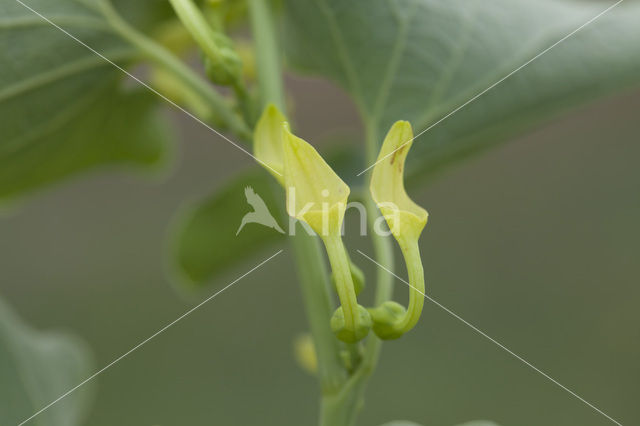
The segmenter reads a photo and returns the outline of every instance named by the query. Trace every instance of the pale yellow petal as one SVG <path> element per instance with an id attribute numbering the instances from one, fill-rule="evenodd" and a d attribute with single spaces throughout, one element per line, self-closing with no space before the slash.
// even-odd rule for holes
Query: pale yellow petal
<path id="1" fill-rule="evenodd" d="M 378 157 L 378 161 L 373 170 L 370 186 L 370 190 L 372 197 L 380 209 L 394 235 L 398 236 L 401 234 L 418 236 L 426 224 L 428 216 L 428 212 L 410 199 L 405 190 L 403 179 L 403 174 L 406 157 L 412 144 L 413 134 L 410 123 L 406 121 L 398 121 L 391 128 L 386 136 Z"/>
<path id="2" fill-rule="evenodd" d="M 283 129 L 284 178 L 287 195 L 287 211 L 289 215 L 309 224 L 314 231 L 322 236 L 339 231 L 343 219 L 349 192 L 349 188 L 309 143 L 291 133 L 285 125 Z"/>
<path id="3" fill-rule="evenodd" d="M 275 105 L 271 104 L 266 107 L 256 125 L 254 132 L 254 155 L 262 164 L 278 181 L 282 185 L 284 185 L 284 172 L 282 142 L 282 128 L 287 123 L 286 118 L 278 109 Z"/>

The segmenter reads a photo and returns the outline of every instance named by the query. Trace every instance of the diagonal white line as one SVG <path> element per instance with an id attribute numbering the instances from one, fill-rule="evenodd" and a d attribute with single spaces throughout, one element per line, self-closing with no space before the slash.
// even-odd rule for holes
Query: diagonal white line
<path id="1" fill-rule="evenodd" d="M 391 152 L 378 160 L 368 167 L 357 174 L 358 177 L 406 145 L 441 123 L 497 86 L 554 48 L 574 35 L 623 2 L 625 0 L 618 0 L 616 3 L 610 6 L 603 11 L 550 46 L 505 76 L 447 114 L 412 138 L 408 140 Z"/>
<path id="2" fill-rule="evenodd" d="M 549 375 L 532 364 L 475 326 L 467 321 L 451 310 L 434 299 L 413 286 L 405 280 L 358 249 L 357 251 L 363 256 L 390 274 L 421 294 L 427 299 L 443 310 L 457 319 L 508 353 L 534 370 L 567 392 L 618 426 L 622 426 L 622 424 L 608 415 L 604 412 L 583 398 L 579 395 L 560 383 Z"/>
<path id="3" fill-rule="evenodd" d="M 231 144 L 254 159 L 259 163 L 282 177 L 282 174 L 257 158 L 241 146 L 212 127 L 184 108 L 180 106 L 165 96 L 149 85 L 109 59 L 105 56 L 52 21 L 20 0 L 15 0 L 20 4 L 72 39 L 122 72 L 132 79 L 176 108 Z"/>
<path id="4" fill-rule="evenodd" d="M 230 283 L 226 286 L 187 311 L 177 318 L 169 323 L 147 338 L 142 341 L 120 356 L 60 396 L 17 425 L 22 426 L 70 394 L 96 377 L 147 343 L 154 338 L 168 329 L 220 294 L 224 291 L 280 254 L 283 250 L 282 249 L 277 252 L 254 267 Z"/>

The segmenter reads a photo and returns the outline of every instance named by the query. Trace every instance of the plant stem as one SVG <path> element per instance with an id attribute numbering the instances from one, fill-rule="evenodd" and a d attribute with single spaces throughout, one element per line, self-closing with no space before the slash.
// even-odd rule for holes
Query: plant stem
<path id="1" fill-rule="evenodd" d="M 209 59 L 213 61 L 220 61 L 221 56 L 220 48 L 215 42 L 213 38 L 212 30 L 203 15 L 194 3 L 190 0 L 169 0 L 177 16 Z"/>
<path id="2" fill-rule="evenodd" d="M 407 332 L 416 325 L 419 320 L 424 305 L 425 293 L 424 274 L 418 242 L 417 238 L 399 238 L 399 244 L 403 254 L 407 268 L 410 286 L 410 296 L 406 314 L 402 321 L 398 326 L 403 332 Z"/>
<path id="3" fill-rule="evenodd" d="M 212 108 L 215 113 L 235 134 L 244 139 L 250 139 L 251 134 L 250 130 L 243 120 L 232 110 L 225 99 L 212 86 L 166 49 L 132 27 L 120 17 L 108 1 L 101 1 L 100 6 L 102 12 L 114 31 L 137 48 L 150 59 L 163 67 L 182 81 L 196 94 L 202 98 Z"/>
<path id="4" fill-rule="evenodd" d="M 367 213 L 371 237 L 376 261 L 389 270 L 394 270 L 393 252 L 391 242 L 389 237 L 384 237 L 376 233 L 374 229 L 374 224 L 380 215 L 374 202 L 370 197 L 366 197 L 365 202 L 365 206 Z M 373 335 L 367 342 L 363 364 L 363 384 L 376 367 L 380 353 L 382 341 Z M 392 280 L 392 275 L 378 267 L 376 277 L 376 290 L 374 300 L 374 306 L 378 306 L 384 302 L 391 299 L 393 293 Z M 377 126 L 374 120 L 365 120 L 366 144 L 366 158 L 367 164 L 372 164 L 376 161 L 378 152 L 378 135 Z M 368 184 L 372 169 L 367 174 L 367 182 Z"/>
<path id="5" fill-rule="evenodd" d="M 335 279 L 335 284 L 342 307 L 345 328 L 354 332 L 358 326 L 359 316 L 357 299 L 352 279 L 348 257 L 339 233 L 336 235 L 331 235 L 324 237 L 324 241 L 332 269 Z"/>
<path id="6" fill-rule="evenodd" d="M 367 340 L 361 363 L 338 394 L 323 397 L 322 407 L 322 419 L 321 426 L 350 426 L 355 424 L 356 417 L 364 402 L 364 393 L 368 379 L 376 368 L 380 355 L 382 340 L 371 334 Z M 390 239 L 377 234 L 373 229 L 374 224 L 380 215 L 374 202 L 370 197 L 365 197 L 364 202 L 367 213 L 369 228 L 375 255 L 376 261 L 388 269 L 393 271 L 393 253 Z M 374 301 L 374 307 L 384 302 L 391 299 L 393 291 L 391 275 L 379 267 L 376 276 L 376 291 Z M 366 162 L 371 165 L 377 159 L 378 141 L 377 129 L 372 120 L 365 120 Z"/>
<path id="7" fill-rule="evenodd" d="M 318 359 L 318 372 L 323 395 L 337 393 L 348 377 L 340 356 L 340 345 L 330 326 L 330 319 L 333 312 L 333 303 L 331 298 L 329 277 L 320 243 L 316 237 L 309 235 L 299 226 L 298 231 L 291 238 L 303 300 Z M 260 87 L 262 106 L 272 102 L 282 111 L 286 113 L 286 106 L 278 50 L 274 30 L 273 17 L 268 3 L 264 0 L 249 0 L 252 29 L 257 53 L 258 82 Z"/>
<path id="8" fill-rule="evenodd" d="M 228 56 L 233 53 L 228 47 L 222 46 L 217 42 L 215 36 L 216 34 L 197 5 L 191 0 L 169 0 L 176 14 L 213 66 L 217 67 L 218 71 L 223 75 L 225 85 L 230 85 L 233 89 L 244 116 L 251 126 L 253 125 L 254 117 L 251 108 L 249 95 L 240 74 L 241 70 L 240 61 L 235 68 L 236 63 L 230 60 Z"/>
<path id="9" fill-rule="evenodd" d="M 352 375 L 348 377 L 340 356 L 341 347 L 330 327 L 332 308 L 328 275 L 318 239 L 303 232 L 298 232 L 292 238 L 292 245 L 294 249 L 303 298 L 318 358 L 319 373 L 322 390 L 320 426 L 352 426 L 363 403 L 364 388 L 378 361 L 382 341 L 373 335 L 368 338 L 363 358 Z M 286 111 L 280 64 L 271 12 L 265 0 L 249 0 L 252 28 L 256 45 L 260 87 L 263 104 L 270 102 L 279 107 L 282 111 Z M 393 254 L 389 239 L 371 232 L 375 255 L 378 262 L 392 270 L 393 266 Z M 376 306 L 392 297 L 392 276 L 380 269 L 377 274 L 375 302 Z M 366 124 L 366 139 L 367 163 L 373 163 L 377 157 L 378 139 L 376 127 L 370 119 Z M 371 231 L 379 212 L 370 197 L 366 197 L 366 207 Z"/>
<path id="10" fill-rule="evenodd" d="M 297 266 L 297 272 L 310 329 L 318 359 L 318 373 L 323 395 L 329 395 L 337 393 L 347 379 L 347 374 L 340 356 L 340 346 L 338 341 L 330 327 L 330 319 L 333 312 L 333 305 L 329 285 L 329 275 L 326 267 L 321 245 L 317 238 L 306 233 L 300 226 L 295 235 L 291 236 L 291 241 Z"/>
<path id="11" fill-rule="evenodd" d="M 280 62 L 280 54 L 277 43 L 272 13 L 269 2 L 265 0 L 248 0 L 252 31 L 255 44 L 256 58 L 258 73 L 258 81 L 260 88 L 263 103 L 273 103 L 282 111 L 286 111 L 286 104 L 285 100 Z"/>

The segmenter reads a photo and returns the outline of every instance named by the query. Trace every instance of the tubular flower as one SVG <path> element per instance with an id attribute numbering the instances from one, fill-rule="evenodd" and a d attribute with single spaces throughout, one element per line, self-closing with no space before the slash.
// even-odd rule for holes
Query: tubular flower
<path id="1" fill-rule="evenodd" d="M 341 228 L 350 189 L 331 168 L 311 145 L 291 133 L 287 126 L 283 126 L 282 141 L 284 161 L 284 179 L 286 194 L 287 211 L 289 215 L 308 224 L 323 240 L 331 265 L 336 288 L 341 305 L 334 314 L 331 320 L 331 326 L 338 338 L 346 342 L 355 342 L 365 337 L 371 326 L 371 318 L 366 309 L 358 304 L 349 259 L 341 237 Z"/>
<path id="2" fill-rule="evenodd" d="M 403 170 L 407 154 L 412 144 L 413 134 L 410 123 L 398 120 L 391 128 L 385 138 L 378 158 L 378 162 L 374 168 L 370 185 L 370 192 L 401 249 L 407 269 L 411 288 L 408 308 L 406 309 L 396 302 L 388 301 L 370 311 L 373 319 L 373 330 L 381 339 L 391 339 L 398 338 L 415 326 L 421 314 L 424 302 L 424 274 L 418 244 L 419 237 L 427 222 L 428 212 L 411 200 L 405 190 L 403 180 Z"/>

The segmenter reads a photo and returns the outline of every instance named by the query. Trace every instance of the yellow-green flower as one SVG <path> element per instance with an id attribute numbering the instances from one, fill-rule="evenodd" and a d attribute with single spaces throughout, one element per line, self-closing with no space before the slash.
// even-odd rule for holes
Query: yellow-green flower
<path id="1" fill-rule="evenodd" d="M 283 129 L 284 177 L 287 201 L 287 211 L 289 215 L 308 224 L 319 235 L 324 238 L 330 236 L 339 236 L 349 194 L 350 189 L 309 143 L 291 133 L 285 125 Z"/>
<path id="2" fill-rule="evenodd" d="M 341 238 L 341 229 L 350 189 L 331 168 L 310 144 L 290 132 L 287 126 L 283 126 L 284 178 L 287 202 L 287 211 L 289 215 L 308 224 L 323 240 L 329 257 L 341 306 L 334 314 L 331 320 L 331 325 L 338 338 L 346 342 L 355 342 L 365 337 L 371 326 L 370 314 L 357 301 L 349 259 Z"/>
<path id="3" fill-rule="evenodd" d="M 284 166 L 282 137 L 283 133 L 283 128 L 288 125 L 285 117 L 278 109 L 275 105 L 271 104 L 266 107 L 257 123 L 254 131 L 253 144 L 254 155 L 261 164 L 277 179 L 280 184 L 284 186 Z"/>
<path id="4" fill-rule="evenodd" d="M 403 171 L 406 158 L 412 144 L 413 134 L 410 123 L 406 121 L 398 121 L 391 128 L 386 136 L 378 157 L 378 162 L 374 168 L 370 185 L 370 191 L 373 198 L 386 220 L 393 235 L 397 238 L 405 239 L 410 237 L 417 239 L 427 223 L 428 215 L 427 211 L 410 199 L 405 190 L 403 179 Z"/>
<path id="5" fill-rule="evenodd" d="M 411 200 L 404 189 L 403 171 L 407 154 L 412 144 L 413 134 L 410 123 L 398 120 L 392 127 L 386 136 L 373 172 L 370 187 L 371 194 L 399 245 L 403 254 L 408 272 L 411 289 L 408 310 L 393 301 L 385 302 L 380 306 L 370 310 L 373 320 L 373 330 L 380 338 L 387 339 L 397 338 L 411 329 L 417 322 L 421 314 L 425 298 L 424 274 L 418 246 L 418 239 L 427 222 L 428 212 Z"/>

